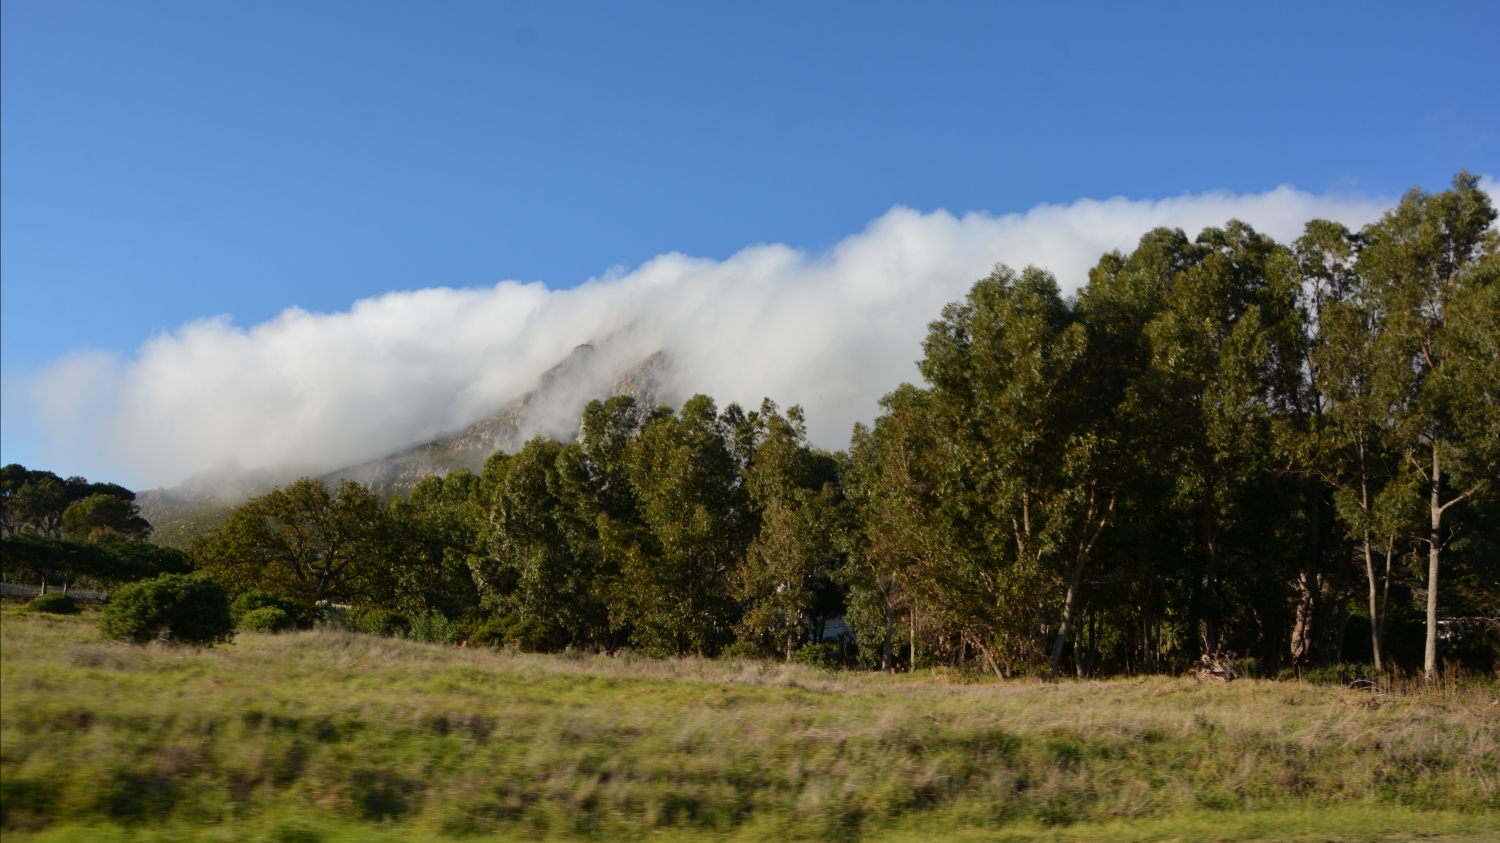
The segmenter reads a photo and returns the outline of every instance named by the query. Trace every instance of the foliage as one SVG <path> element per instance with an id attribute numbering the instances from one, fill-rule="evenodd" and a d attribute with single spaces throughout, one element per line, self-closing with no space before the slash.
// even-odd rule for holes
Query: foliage
<path id="1" fill-rule="evenodd" d="M 105 494 L 93 494 L 71 504 L 63 511 L 59 524 L 61 532 L 68 537 L 93 542 L 128 541 L 143 541 L 151 534 L 151 525 L 139 515 L 139 507 L 129 500 L 115 495 Z"/>
<path id="2" fill-rule="evenodd" d="M 720 650 L 719 659 L 759 659 L 763 654 L 760 647 L 753 642 L 738 640 L 727 645 Z"/>
<path id="3" fill-rule="evenodd" d="M 428 612 L 413 617 L 408 623 L 402 637 L 417 641 L 428 643 L 450 644 L 458 642 L 462 634 L 458 625 L 437 612 Z"/>
<path id="4" fill-rule="evenodd" d="M 747 415 L 741 436 L 747 436 L 751 458 L 742 473 L 751 512 L 760 522 L 735 576 L 734 593 L 745 609 L 738 627 L 743 640 L 772 642 L 790 656 L 807 633 L 805 627 L 842 614 L 844 601 L 831 577 L 845 562 L 838 540 L 844 530 L 836 460 L 832 455 L 812 449 L 807 443 L 805 421 L 800 407 L 791 407 L 784 418 L 768 398 L 759 411 Z"/>
<path id="5" fill-rule="evenodd" d="M 240 595 L 231 603 L 230 610 L 231 618 L 237 627 L 243 627 L 245 617 L 251 613 L 264 609 L 273 608 L 281 612 L 291 624 L 304 627 L 309 626 L 311 622 L 311 615 L 306 606 L 295 601 L 280 597 L 268 592 L 256 591 Z"/>
<path id="6" fill-rule="evenodd" d="M 391 570 L 389 556 L 392 548 L 390 523 L 377 497 L 359 484 L 344 480 L 334 493 L 320 480 L 304 479 L 255 499 L 236 510 L 217 531 L 193 551 L 199 569 L 212 573 L 235 595 L 259 589 L 310 604 L 325 600 L 351 600 L 383 590 Z"/>
<path id="7" fill-rule="evenodd" d="M 0 538 L 26 533 L 60 539 L 66 533 L 102 541 L 143 540 L 149 535 L 151 526 L 143 520 L 134 504 L 134 492 L 112 483 L 92 483 L 78 476 L 63 479 L 48 471 L 29 470 L 18 464 L 9 464 L 0 469 Z M 65 523 L 66 510 L 86 501 L 92 502 L 80 509 Z"/>
<path id="8" fill-rule="evenodd" d="M 99 627 L 105 637 L 145 643 L 158 638 L 179 643 L 207 646 L 232 640 L 234 626 L 226 593 L 220 584 L 205 573 L 187 575 L 165 574 L 155 579 L 128 584 L 112 593 L 102 612 Z"/>
<path id="9" fill-rule="evenodd" d="M 404 614 L 374 606 L 351 609 L 334 616 L 338 621 L 337 625 L 343 626 L 355 631 L 384 636 L 397 636 L 403 634 L 410 627 L 410 619 Z"/>
<path id="10" fill-rule="evenodd" d="M 803 646 L 792 652 L 788 661 L 792 663 L 815 668 L 830 670 L 837 668 L 840 664 L 840 660 L 837 646 L 829 643 L 811 643 Z"/>
<path id="11" fill-rule="evenodd" d="M 1500 375 L 1497 369 L 1496 307 L 1500 277 L 1500 236 L 1492 227 L 1498 215 L 1476 177 L 1461 171 L 1448 192 L 1432 195 L 1415 188 L 1377 223 L 1367 227 L 1358 265 L 1384 323 L 1381 344 L 1380 394 L 1388 408 L 1385 419 L 1403 471 L 1409 473 L 1408 489 L 1424 491 L 1427 502 L 1427 629 L 1424 671 L 1430 676 L 1436 673 L 1440 574 L 1443 544 L 1448 540 L 1442 521 L 1462 516 L 1462 507 L 1474 497 L 1494 497 L 1500 454 Z"/>
<path id="12" fill-rule="evenodd" d="M 241 615 L 235 623 L 236 628 L 244 631 L 270 633 L 294 628 L 295 624 L 291 616 L 283 609 L 277 606 L 263 606 L 249 611 Z"/>
<path id="13" fill-rule="evenodd" d="M 711 655 L 733 638 L 733 625 L 740 615 L 730 593 L 731 578 L 748 542 L 752 524 L 740 475 L 742 455 L 737 453 L 734 435 L 744 418 L 735 404 L 721 416 L 712 400 L 701 394 L 687 401 L 680 414 L 665 413 L 649 420 L 625 450 L 626 472 L 635 495 L 639 522 L 635 529 L 614 523 L 600 530 L 608 552 L 620 560 L 621 574 L 616 600 L 617 614 L 634 627 L 633 638 L 650 653 Z"/>
<path id="14" fill-rule="evenodd" d="M 44 537 L 33 533 L 18 533 L 0 540 L 0 560 L 6 580 L 13 582 L 31 582 L 68 583 L 106 589 L 125 583 L 151 578 L 163 573 L 188 573 L 191 569 L 184 552 L 143 542 L 94 543 Z"/>
<path id="15" fill-rule="evenodd" d="M 62 593 L 53 592 L 39 595 L 31 599 L 25 606 L 28 611 L 48 614 L 69 615 L 79 613 L 81 610 L 76 600 L 70 596 Z"/>

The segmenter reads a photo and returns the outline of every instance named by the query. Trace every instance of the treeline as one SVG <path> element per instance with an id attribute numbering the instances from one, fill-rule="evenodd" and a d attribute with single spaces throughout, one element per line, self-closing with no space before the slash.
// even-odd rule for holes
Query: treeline
<path id="1" fill-rule="evenodd" d="M 0 468 L 0 561 L 7 582 L 61 586 L 78 585 L 103 589 L 169 572 L 180 573 L 191 569 L 183 552 L 150 544 L 151 526 L 140 514 L 133 492 L 117 484 L 92 482 L 80 477 L 61 478 L 49 471 L 29 470 L 15 463 Z"/>
<path id="2" fill-rule="evenodd" d="M 1076 298 L 1064 298 L 1046 270 L 997 268 L 931 324 L 920 366 L 924 386 L 903 385 L 884 398 L 874 426 L 856 425 L 848 450 L 831 454 L 808 444 L 801 410 L 765 402 L 753 412 L 697 395 L 680 409 L 638 407 L 626 396 L 588 405 L 575 443 L 535 439 L 514 455 L 494 454 L 482 470 L 423 479 L 407 497 L 383 501 L 359 485 L 304 480 L 246 503 L 193 549 L 192 561 L 237 595 L 265 592 L 332 612 L 365 629 L 544 650 L 634 648 L 656 654 L 813 654 L 879 670 L 947 663 L 1007 674 L 1067 672 L 1078 676 L 1180 669 L 1205 654 L 1231 654 L 1263 674 L 1348 661 L 1434 672 L 1445 658 L 1492 670 L 1500 637 L 1500 259 L 1493 207 L 1474 177 L 1462 172 L 1446 193 L 1411 192 L 1379 221 L 1359 231 L 1315 220 L 1293 244 L 1280 244 L 1235 220 L 1190 239 L 1180 230 L 1151 231 L 1130 254 L 1105 254 Z"/>
<path id="3" fill-rule="evenodd" d="M 680 410 L 638 408 L 625 396 L 589 405 L 575 444 L 536 439 L 515 455 L 495 454 L 478 476 L 464 471 L 422 480 L 409 497 L 384 503 L 354 483 L 333 491 L 307 479 L 246 504 L 196 550 L 196 560 L 238 594 L 257 589 L 374 612 L 385 626 L 440 617 L 471 638 L 538 649 L 635 647 L 661 654 L 740 652 L 789 655 L 842 621 L 851 633 L 839 655 L 869 667 L 969 662 L 1000 673 L 1162 671 L 1206 653 L 1233 653 L 1267 671 L 1352 660 L 1435 670 L 1441 657 L 1491 667 L 1500 612 L 1500 523 L 1495 482 L 1500 455 L 1500 267 L 1492 204 L 1471 175 L 1460 174 L 1446 193 L 1412 192 L 1378 222 L 1360 231 L 1316 220 L 1294 244 L 1280 244 L 1237 221 L 1190 238 L 1175 229 L 1149 232 L 1133 253 L 1105 255 L 1076 299 L 1064 299 L 1047 271 L 998 268 L 932 323 L 920 365 L 925 387 L 904 385 L 886 397 L 874 427 L 856 426 L 848 452 L 826 453 L 807 444 L 801 410 L 766 403 L 751 413 L 697 395 Z"/>

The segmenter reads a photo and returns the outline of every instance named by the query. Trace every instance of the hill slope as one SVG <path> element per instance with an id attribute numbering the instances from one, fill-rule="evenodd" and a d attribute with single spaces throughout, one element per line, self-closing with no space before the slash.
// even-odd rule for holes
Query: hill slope
<path id="1" fill-rule="evenodd" d="M 582 411 L 589 401 L 622 394 L 632 396 L 643 410 L 679 400 L 667 384 L 671 361 L 660 351 L 625 369 L 617 368 L 591 344 L 579 345 L 564 360 L 540 376 L 538 386 L 461 431 L 376 460 L 331 472 L 321 478 L 333 483 L 346 478 L 363 484 L 382 495 L 405 494 L 421 478 L 463 468 L 478 471 L 489 456 L 499 450 L 515 452 L 530 438 L 541 433 L 568 443 L 576 436 Z M 185 549 L 194 537 L 214 529 L 239 502 L 297 478 L 279 471 L 244 472 L 206 471 L 173 488 L 139 492 L 135 500 L 154 529 L 152 541 Z"/>

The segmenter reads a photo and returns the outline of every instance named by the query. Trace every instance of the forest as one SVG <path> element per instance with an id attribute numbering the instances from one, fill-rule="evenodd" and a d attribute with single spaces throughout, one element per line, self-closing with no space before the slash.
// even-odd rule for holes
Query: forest
<path id="1" fill-rule="evenodd" d="M 626 395 L 588 404 L 575 442 L 535 438 L 514 454 L 494 453 L 479 474 L 459 469 L 384 501 L 361 485 L 304 479 L 246 502 L 183 556 L 153 547 L 126 490 L 6 467 L 3 520 L 6 579 L 113 582 L 190 568 L 211 574 L 232 597 L 264 592 L 306 607 L 305 618 L 392 635 L 532 650 L 780 658 L 891 672 L 947 663 L 1003 676 L 1095 676 L 1183 671 L 1205 654 L 1224 655 L 1258 676 L 1346 663 L 1435 674 L 1449 664 L 1490 672 L 1500 651 L 1500 257 L 1495 208 L 1475 177 L 1461 172 L 1441 194 L 1414 189 L 1378 221 L 1360 230 L 1315 219 L 1293 243 L 1279 243 L 1236 220 L 1195 236 L 1164 228 L 1145 234 L 1133 252 L 1104 254 L 1076 296 L 1065 297 L 1047 269 L 997 267 L 931 322 L 919 365 L 922 385 L 903 384 L 884 397 L 872 426 L 856 425 L 846 450 L 827 452 L 808 443 L 803 410 L 766 401 L 753 410 L 695 395 L 680 408 L 638 406 Z"/>

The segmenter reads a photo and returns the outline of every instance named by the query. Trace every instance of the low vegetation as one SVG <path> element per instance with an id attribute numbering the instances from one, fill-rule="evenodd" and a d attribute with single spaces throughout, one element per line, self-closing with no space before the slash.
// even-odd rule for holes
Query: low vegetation
<path id="1" fill-rule="evenodd" d="M 60 615 L 77 614 L 80 610 L 79 603 L 67 594 L 53 592 L 39 595 L 28 602 L 26 608 L 29 612 L 34 612 Z"/>
<path id="2" fill-rule="evenodd" d="M 181 644 L 207 646 L 232 639 L 234 626 L 229 599 L 220 584 L 205 574 L 164 574 L 159 577 L 125 585 L 113 593 L 103 608 L 99 621 L 100 632 L 106 637 L 140 644 L 159 639 Z"/>
<path id="3" fill-rule="evenodd" d="M 1500 820 L 1500 691 L 1492 681 L 1413 686 L 1413 696 L 1382 695 L 1330 685 L 1250 680 L 1223 684 L 1164 677 L 1074 682 L 1003 681 L 944 668 L 901 676 L 827 669 L 749 659 L 645 659 L 629 655 L 543 655 L 429 644 L 326 628 L 269 635 L 241 633 L 231 645 L 206 649 L 122 644 L 101 639 L 91 617 L 54 617 L 7 610 L 3 618 L 0 783 L 7 837 L 35 834 L 45 839 L 401 840 L 589 838 L 824 840 L 881 839 L 1067 840 L 1404 839 L 1443 831 L 1449 840 L 1478 840 Z"/>

